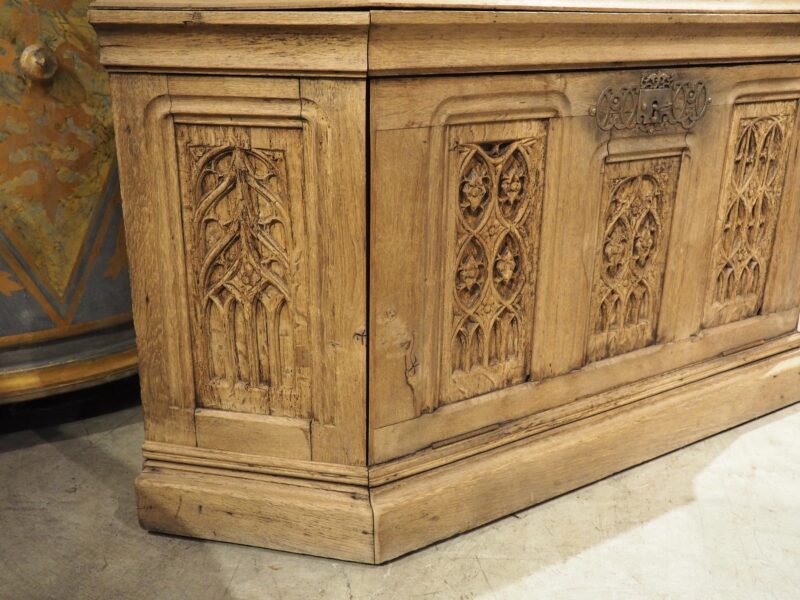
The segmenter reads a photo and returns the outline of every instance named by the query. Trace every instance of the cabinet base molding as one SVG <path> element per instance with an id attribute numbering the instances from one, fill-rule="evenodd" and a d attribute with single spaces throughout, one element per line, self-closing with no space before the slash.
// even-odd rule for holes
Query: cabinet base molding
<path id="1" fill-rule="evenodd" d="M 290 477 L 260 472 L 203 465 L 174 454 L 149 459 L 136 487 L 140 523 L 148 530 L 232 542 L 367 563 L 381 563 L 559 495 L 796 402 L 800 381 L 800 349 L 796 348 L 742 365 L 737 355 L 730 355 L 731 369 L 616 408 L 404 479 L 377 486 L 320 481 L 317 476 L 304 477 L 296 468 Z"/>
<path id="2" fill-rule="evenodd" d="M 250 475 L 232 471 L 175 466 L 147 467 L 136 480 L 137 504 L 140 524 L 146 529 L 165 533 L 223 541 L 367 563 L 375 563 L 373 547 L 373 519 L 367 487 L 325 485 L 298 478 Z"/>

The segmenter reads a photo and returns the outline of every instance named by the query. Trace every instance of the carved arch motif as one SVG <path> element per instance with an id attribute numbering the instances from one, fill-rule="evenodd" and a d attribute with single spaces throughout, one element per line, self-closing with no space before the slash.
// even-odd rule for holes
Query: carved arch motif
<path id="1" fill-rule="evenodd" d="M 450 341 L 443 355 L 443 402 L 451 402 L 524 381 L 528 377 L 540 222 L 544 185 L 547 120 L 534 121 L 536 135 L 519 139 L 474 143 L 459 143 L 453 151 L 457 175 L 451 192 L 454 204 L 455 232 L 453 269 L 450 275 L 451 298 L 446 327 Z"/>
<path id="2" fill-rule="evenodd" d="M 766 283 L 783 196 L 784 183 L 796 110 L 796 101 L 783 101 L 741 104 L 735 106 L 733 129 L 727 152 L 722 194 L 716 228 L 712 264 L 704 321 L 705 326 L 710 327 L 754 316 L 761 312 Z"/>
<path id="3" fill-rule="evenodd" d="M 199 400 L 202 405 L 240 411 L 290 415 L 301 414 L 307 392 L 298 383 L 298 346 L 302 346 L 304 333 L 297 323 L 298 277 L 296 218 L 290 204 L 286 148 L 253 148 L 243 130 L 231 128 L 223 135 L 215 134 L 220 143 L 198 143 L 191 127 L 183 127 L 178 135 L 185 144 L 182 153 L 185 196 L 184 228 L 195 300 L 193 328 L 199 367 Z"/>
<path id="4" fill-rule="evenodd" d="M 680 156 L 606 164 L 603 188 L 603 211 L 600 223 L 599 240 L 592 295 L 592 307 L 587 358 L 589 362 L 628 352 L 651 344 L 655 339 L 669 236 L 680 165 Z"/>

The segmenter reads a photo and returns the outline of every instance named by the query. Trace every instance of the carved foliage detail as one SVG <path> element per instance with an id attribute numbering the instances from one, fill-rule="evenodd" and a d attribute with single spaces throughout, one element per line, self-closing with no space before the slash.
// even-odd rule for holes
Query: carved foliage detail
<path id="1" fill-rule="evenodd" d="M 672 157 L 606 164 L 603 191 L 603 209 L 599 234 L 599 250 L 596 262 L 592 296 L 591 326 L 587 359 L 593 361 L 631 351 L 648 345 L 654 341 L 661 295 L 666 254 L 680 164 L 680 157 Z"/>
<path id="2" fill-rule="evenodd" d="M 768 268 L 772 252 L 783 192 L 784 181 L 789 152 L 789 140 L 794 123 L 796 108 L 795 102 L 783 102 L 743 104 L 734 107 L 734 135 L 730 141 L 726 156 L 725 178 L 716 230 L 711 278 L 704 322 L 705 326 L 713 326 L 757 315 L 761 311 Z"/>
<path id="3" fill-rule="evenodd" d="M 195 307 L 195 342 L 204 380 L 200 382 L 200 399 L 202 404 L 249 412 L 294 414 L 300 392 L 296 380 L 296 294 L 293 221 L 289 204 L 286 155 L 283 149 L 250 148 L 248 141 L 237 139 L 220 145 L 193 144 L 188 139 L 183 158 L 188 161 L 189 210 L 184 222 L 193 280 Z"/>
<path id="4" fill-rule="evenodd" d="M 455 260 L 451 276 L 452 297 L 449 317 L 450 347 L 444 351 L 444 402 L 451 402 L 525 380 L 528 372 L 528 356 L 532 331 L 534 291 L 544 177 L 547 122 L 535 122 L 537 135 L 511 141 L 459 144 L 453 152 L 458 161 L 455 189 Z"/>

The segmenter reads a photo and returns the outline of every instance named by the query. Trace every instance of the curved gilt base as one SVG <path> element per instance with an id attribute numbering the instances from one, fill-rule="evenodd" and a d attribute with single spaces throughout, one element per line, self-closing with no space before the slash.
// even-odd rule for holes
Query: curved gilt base
<path id="1" fill-rule="evenodd" d="M 137 370 L 137 351 L 133 348 L 109 355 L 61 364 L 43 366 L 4 374 L 0 378 L 0 404 L 4 404 L 40 398 L 54 394 L 67 392 L 108 382 L 135 374 Z"/>
<path id="2" fill-rule="evenodd" d="M 348 473 L 293 470 L 280 461 L 259 465 L 227 462 L 215 455 L 171 454 L 165 449 L 146 452 L 145 470 L 136 481 L 140 524 L 149 530 L 378 564 L 577 488 L 795 402 L 800 362 L 800 349 L 796 348 L 759 360 L 747 350 L 728 356 L 728 370 L 702 380 L 663 391 L 650 380 L 651 394 L 636 402 L 381 486 L 370 486 L 365 478 Z M 630 394 L 641 393 L 646 381 L 631 387 Z"/>

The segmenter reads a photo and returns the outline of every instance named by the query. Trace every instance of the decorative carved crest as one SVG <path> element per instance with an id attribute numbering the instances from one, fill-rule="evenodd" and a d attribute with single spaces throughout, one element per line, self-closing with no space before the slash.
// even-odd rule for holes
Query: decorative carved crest
<path id="1" fill-rule="evenodd" d="M 456 185 L 451 191 L 456 225 L 450 306 L 446 327 L 449 337 L 444 355 L 444 402 L 451 402 L 524 381 L 527 376 L 532 329 L 534 293 L 541 208 L 544 185 L 544 164 L 547 129 L 545 120 L 534 124 L 539 136 L 509 141 L 459 144 L 452 155 L 458 160 Z"/>
<path id="2" fill-rule="evenodd" d="M 591 327 L 587 357 L 591 362 L 647 346 L 654 341 L 659 311 L 667 247 L 676 192 L 680 158 L 672 157 L 607 164 L 603 188 L 604 213 L 600 225 L 600 245 L 596 261 L 592 297 Z"/>
<path id="3" fill-rule="evenodd" d="M 678 125 L 688 130 L 702 117 L 710 101 L 705 84 L 701 81 L 676 81 L 671 74 L 664 72 L 655 72 L 643 76 L 639 86 L 624 87 L 618 90 L 610 87 L 605 89 L 600 95 L 595 106 L 590 109 L 590 114 L 595 117 L 599 128 L 603 131 L 633 129 L 637 129 L 651 134 L 669 125 Z"/>
<path id="4" fill-rule="evenodd" d="M 783 194 L 784 182 L 796 110 L 795 101 L 741 104 L 734 107 L 734 126 L 727 152 L 724 184 L 715 234 L 712 271 L 704 321 L 705 326 L 718 325 L 758 315 L 761 309 Z"/>

